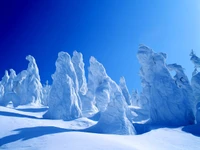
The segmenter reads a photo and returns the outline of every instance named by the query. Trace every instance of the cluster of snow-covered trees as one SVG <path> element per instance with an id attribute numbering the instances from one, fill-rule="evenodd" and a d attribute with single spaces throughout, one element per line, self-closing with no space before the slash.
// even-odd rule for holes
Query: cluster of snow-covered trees
<path id="1" fill-rule="evenodd" d="M 88 71 L 88 77 L 86 81 L 83 58 L 81 53 L 74 51 L 72 58 L 67 52 L 60 52 L 55 64 L 56 68 L 55 72 L 52 76 L 53 81 L 52 85 L 42 85 L 40 81 L 39 71 L 35 59 L 30 55 L 25 58 L 29 61 L 27 70 L 24 70 L 17 75 L 13 69 L 10 69 L 10 72 L 6 71 L 0 83 L 0 105 L 7 106 L 11 101 L 14 107 L 27 104 L 42 105 L 48 106 L 48 111 L 44 114 L 44 118 L 70 120 L 82 117 L 88 117 L 99 116 L 97 124 L 88 130 L 102 133 L 125 134 L 136 134 L 137 132 L 134 127 L 134 123 L 140 123 L 159 126 L 182 126 L 196 123 L 200 123 L 200 73 L 197 71 L 200 66 L 200 60 L 192 50 L 190 57 L 195 66 L 191 81 L 191 84 L 187 77 L 181 65 L 175 64 L 165 64 L 166 54 L 162 53 L 156 53 L 148 47 L 140 45 L 137 56 L 141 66 L 140 71 L 142 90 L 139 94 L 135 89 L 130 96 L 126 83 L 125 78 L 121 77 L 119 84 L 112 80 L 107 74 L 104 66 L 93 57 L 90 58 L 90 65 Z M 176 72 L 174 76 L 169 73 L 172 71 Z"/>

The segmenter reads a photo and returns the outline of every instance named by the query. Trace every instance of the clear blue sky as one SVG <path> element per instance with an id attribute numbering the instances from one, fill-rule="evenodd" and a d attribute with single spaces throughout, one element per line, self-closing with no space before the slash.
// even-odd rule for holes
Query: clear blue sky
<path id="1" fill-rule="evenodd" d="M 104 0 L 36 0 L 0 0 L 0 76 L 2 77 L 5 69 L 13 68 L 18 73 L 22 70 L 27 68 L 27 62 L 24 57 L 29 54 L 33 55 L 37 62 L 40 72 L 41 78 L 43 83 L 47 80 L 51 80 L 51 75 L 55 70 L 55 63 L 58 51 L 66 51 L 71 54 L 75 50 L 82 52 L 84 56 L 84 60 L 87 70 L 89 58 L 92 55 L 105 66 L 108 74 L 111 78 L 118 82 L 120 76 L 125 76 L 129 90 L 135 89 L 140 87 L 139 72 L 139 65 L 136 56 L 139 44 L 145 44 L 158 52 L 164 52 L 168 54 L 167 63 L 173 63 L 175 62 L 181 64 L 190 78 L 193 70 L 193 66 L 189 59 L 190 50 L 193 49 L 200 57 L 200 1 L 198 0 Z"/>

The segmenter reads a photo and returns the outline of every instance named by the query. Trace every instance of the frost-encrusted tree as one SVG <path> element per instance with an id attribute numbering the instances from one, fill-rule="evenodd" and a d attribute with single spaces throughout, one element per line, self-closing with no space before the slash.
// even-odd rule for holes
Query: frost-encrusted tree
<path id="1" fill-rule="evenodd" d="M 131 105 L 136 106 L 141 106 L 140 103 L 140 96 L 138 91 L 137 90 L 133 90 L 131 98 Z"/>
<path id="2" fill-rule="evenodd" d="M 102 112 L 106 109 L 107 105 L 108 104 L 110 99 L 109 98 L 109 90 L 107 82 L 107 78 L 109 78 L 107 75 L 106 71 L 103 65 L 97 61 L 94 57 L 91 57 L 90 60 L 90 65 L 88 71 L 88 88 L 87 97 L 89 102 L 90 100 L 90 110 L 92 107 L 95 112 L 95 109 L 93 105 L 94 104 L 96 104 L 97 107 L 100 112 Z M 105 90 L 102 90 L 103 89 Z"/>
<path id="3" fill-rule="evenodd" d="M 4 87 L 1 83 L 0 81 L 0 104 L 1 106 L 1 102 L 4 95 Z"/>
<path id="4" fill-rule="evenodd" d="M 24 70 L 19 73 L 16 77 L 14 81 L 14 92 L 20 97 L 21 101 L 21 105 L 28 104 L 35 104 L 39 105 L 41 104 L 41 100 L 43 96 L 42 93 L 42 85 L 40 81 L 39 70 L 37 66 L 36 62 L 33 56 L 29 55 L 26 58 L 29 62 L 27 70 Z"/>
<path id="5" fill-rule="evenodd" d="M 200 102 L 200 72 L 198 70 L 200 67 L 200 58 L 197 56 L 196 55 L 193 50 L 192 50 L 190 54 L 191 58 L 190 60 L 193 62 L 195 70 L 194 68 L 194 70 L 192 75 L 191 84 L 193 89 L 194 95 L 196 99 L 195 105 L 196 104 L 199 102 Z"/>
<path id="6" fill-rule="evenodd" d="M 200 123 L 200 72 L 198 70 L 200 67 L 200 58 L 195 54 L 193 50 L 192 50 L 190 54 L 191 58 L 190 60 L 193 62 L 194 66 L 194 68 L 195 68 L 193 72 L 191 81 L 191 85 L 193 89 L 193 91 L 196 101 L 195 100 L 196 112 L 196 119 L 197 123 Z"/>
<path id="7" fill-rule="evenodd" d="M 48 84 L 48 82 L 47 80 L 45 86 L 44 84 L 42 90 L 43 96 L 41 102 L 42 105 L 47 106 L 48 106 L 48 97 L 51 89 L 51 85 Z"/>
<path id="8" fill-rule="evenodd" d="M 2 78 L 1 83 L 4 87 L 4 93 L 9 91 L 7 85 L 8 87 L 9 75 L 7 70 L 5 70 L 5 74 Z"/>
<path id="9" fill-rule="evenodd" d="M 80 53 L 76 51 L 73 52 L 72 61 L 73 65 L 76 73 L 79 87 L 78 91 L 78 95 L 80 96 L 82 107 L 82 112 L 83 116 L 88 117 L 96 113 L 97 112 L 97 108 L 94 106 L 93 102 L 88 95 L 88 91 L 86 79 L 85 75 L 85 71 L 84 66 L 83 57 L 82 53 Z"/>
<path id="10" fill-rule="evenodd" d="M 109 102 L 107 108 L 106 107 L 105 111 L 101 112 L 101 116 L 97 124 L 90 128 L 94 132 L 109 134 L 116 134 L 127 135 L 136 134 L 135 128 L 134 127 L 127 117 L 126 115 L 127 113 L 127 104 L 125 99 L 119 86 L 113 81 L 109 78 L 107 78 L 101 83 L 100 88 L 101 87 L 103 92 L 105 90 L 103 89 L 108 89 L 109 93 Z"/>
<path id="11" fill-rule="evenodd" d="M 8 71 L 5 71 L 5 74 L 1 81 L 2 85 L 1 89 L 3 94 L 0 101 L 0 105 L 6 106 L 10 103 L 8 102 L 12 102 L 13 106 L 15 107 L 19 106 L 21 101 L 18 95 L 14 92 L 14 81 L 16 77 L 16 74 L 14 70 L 12 69 L 10 69 L 10 75 L 8 75 Z"/>
<path id="12" fill-rule="evenodd" d="M 81 95 L 85 95 L 87 91 L 87 84 L 85 75 L 85 71 L 84 66 L 83 57 L 82 53 L 80 53 L 76 51 L 73 52 L 72 61 L 77 77 L 79 86 L 79 92 Z"/>
<path id="13" fill-rule="evenodd" d="M 122 91 L 124 97 L 128 105 L 131 105 L 131 97 L 128 90 L 126 83 L 126 81 L 124 77 L 122 77 L 121 76 L 119 85 Z"/>
<path id="14" fill-rule="evenodd" d="M 180 67 L 175 65 L 171 66 L 176 72 L 175 79 L 172 78 L 168 69 L 165 63 L 166 54 L 162 53 L 156 53 L 152 51 L 152 50 L 145 46 L 141 45 L 138 52 L 137 56 L 140 64 L 141 64 L 140 74 L 142 85 L 143 90 L 140 99 L 142 101 L 146 101 L 149 106 L 150 123 L 155 125 L 172 126 L 179 126 L 186 125 L 194 123 L 193 104 L 191 103 L 194 99 L 189 95 L 191 88 L 189 85 L 188 80 Z M 181 83 L 181 87 L 179 86 Z"/>
<path id="15" fill-rule="evenodd" d="M 58 57 L 56 63 L 56 70 L 54 74 L 52 76 L 53 82 L 48 98 L 49 108 L 48 112 L 43 116 L 46 118 L 57 119 L 70 120 L 75 119 L 81 117 L 81 112 L 79 100 L 79 96 L 77 95 L 78 89 L 78 83 L 74 67 L 72 61 L 71 63 L 71 58 L 69 54 L 65 52 L 59 52 Z"/>
<path id="16" fill-rule="evenodd" d="M 195 64 L 195 69 L 200 68 L 200 58 L 197 56 L 196 55 L 192 49 L 190 54 L 191 58 L 190 60 L 193 62 L 194 66 Z"/>

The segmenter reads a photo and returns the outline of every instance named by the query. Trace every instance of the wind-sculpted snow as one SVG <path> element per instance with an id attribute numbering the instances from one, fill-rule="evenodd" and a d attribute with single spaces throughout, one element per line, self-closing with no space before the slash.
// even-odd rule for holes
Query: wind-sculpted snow
<path id="1" fill-rule="evenodd" d="M 200 74 L 198 70 L 200 66 L 200 60 L 192 51 L 190 55 L 195 67 L 192 78 L 191 85 L 181 65 L 175 64 L 165 64 L 166 54 L 162 53 L 157 53 L 145 46 L 141 45 L 138 51 L 137 57 L 141 65 L 140 72 L 142 90 L 140 94 L 136 91 L 130 96 L 124 76 L 121 78 L 118 86 L 107 74 L 106 70 L 102 64 L 97 61 L 94 57 L 91 57 L 89 62 L 90 64 L 88 71 L 88 84 L 86 80 L 82 53 L 74 51 L 72 58 L 67 52 L 60 52 L 56 61 L 56 70 L 52 77 L 53 81 L 52 85 L 45 84 L 43 87 L 40 81 L 39 69 L 34 58 L 30 55 L 25 58 L 29 61 L 28 69 L 21 71 L 17 76 L 13 68 L 6 72 L 0 83 L 0 105 L 7 106 L 11 100 L 15 108 L 20 105 L 33 104 L 41 104 L 50 107 L 43 118 L 71 120 L 84 116 L 91 118 L 99 122 L 88 130 L 93 132 L 115 134 L 136 134 L 135 129 L 131 122 L 138 125 L 137 131 L 139 131 L 141 122 L 146 122 L 147 126 L 151 125 L 166 126 L 181 126 L 193 124 L 195 119 L 194 114 L 196 115 L 196 122 L 200 124 Z M 174 76 L 170 75 L 170 71 L 176 72 Z"/>
<path id="2" fill-rule="evenodd" d="M 90 64 L 88 76 L 88 92 L 87 94 L 89 98 L 90 99 L 94 102 L 95 102 L 98 109 L 98 110 L 102 112 L 105 111 L 106 108 L 110 98 L 109 97 L 109 90 L 108 86 L 109 86 L 107 82 L 107 78 L 109 78 L 106 73 L 106 71 L 103 65 L 97 61 L 94 57 L 91 57 L 90 60 Z"/>
<path id="3" fill-rule="evenodd" d="M 3 97 L 4 93 L 4 87 L 1 83 L 0 81 L 0 102 L 2 97 Z"/>
<path id="4" fill-rule="evenodd" d="M 29 62 L 27 70 L 24 70 L 18 74 L 15 80 L 15 85 L 14 89 L 17 94 L 21 99 L 21 104 L 31 104 L 29 103 L 36 104 L 41 104 L 41 100 L 43 96 L 42 93 L 42 85 L 40 81 L 39 71 L 35 60 L 33 56 L 29 55 L 26 58 Z"/>
<path id="5" fill-rule="evenodd" d="M 200 58 L 195 55 L 193 51 L 192 51 L 190 55 L 191 57 L 191 61 L 192 61 L 194 65 L 194 69 L 195 68 L 193 72 L 191 81 L 191 85 L 193 89 L 193 93 L 196 100 L 195 99 L 196 113 L 196 119 L 197 123 L 200 123 L 200 72 L 198 72 L 200 62 Z"/>
<path id="6" fill-rule="evenodd" d="M 28 67 L 27 70 L 29 74 L 34 75 L 36 79 L 40 80 L 39 71 L 38 67 L 37 66 L 36 62 L 33 56 L 29 55 L 27 57 L 26 55 L 26 60 L 29 61 Z"/>
<path id="7" fill-rule="evenodd" d="M 76 73 L 79 85 L 79 90 L 81 95 L 85 95 L 87 91 L 87 85 L 86 81 L 85 72 L 83 58 L 82 53 L 79 53 L 76 51 L 73 52 L 72 61 L 73 65 Z"/>
<path id="8" fill-rule="evenodd" d="M 131 97 L 128 90 L 127 85 L 126 87 L 126 82 L 124 77 L 122 77 L 121 76 L 119 85 L 122 91 L 124 97 L 128 105 L 131 105 Z"/>
<path id="9" fill-rule="evenodd" d="M 9 92 L 8 85 L 9 77 L 8 72 L 9 71 L 5 70 L 5 74 L 2 78 L 1 83 L 4 88 L 4 93 L 7 92 Z"/>
<path id="10" fill-rule="evenodd" d="M 79 97 L 77 94 L 78 90 L 78 83 L 75 71 L 73 65 L 71 61 L 71 58 L 68 53 L 64 52 L 60 52 L 58 55 L 58 58 L 56 62 L 56 70 L 54 74 L 52 75 L 53 83 L 48 98 L 49 108 L 48 112 L 43 116 L 46 118 L 57 119 L 70 120 L 75 119 L 81 117 L 81 111 L 80 106 Z"/>
<path id="11" fill-rule="evenodd" d="M 191 102 L 195 100 L 193 98 L 190 94 L 191 90 L 188 80 L 183 71 L 181 67 L 177 65 L 171 65 L 170 68 L 176 71 L 175 79 L 172 78 L 167 67 L 165 63 L 166 54 L 162 53 L 154 53 L 152 50 L 145 46 L 140 46 L 137 56 L 139 61 L 141 65 L 140 74 L 142 82 L 143 91 L 141 97 L 143 99 L 149 104 L 150 122 L 152 124 L 168 126 L 179 126 L 186 125 L 194 123 L 193 106 Z"/>
<path id="12" fill-rule="evenodd" d="M 90 114 L 93 114 L 97 112 L 97 111 L 101 111 L 99 112 L 105 111 L 106 108 L 108 103 L 109 103 L 109 92 L 107 87 L 110 86 L 106 84 L 107 82 L 107 78 L 109 78 L 106 73 L 106 71 L 102 64 L 97 61 L 94 57 L 91 57 L 90 60 L 90 65 L 88 71 L 88 90 L 86 96 L 83 100 L 82 102 L 83 104 L 83 112 L 90 112 Z M 105 90 L 102 90 L 103 89 Z"/>
<path id="13" fill-rule="evenodd" d="M 126 115 L 127 113 L 127 106 L 126 101 L 123 95 L 121 90 L 117 84 L 109 78 L 108 78 L 99 86 L 102 88 L 98 89 L 102 91 L 103 92 L 105 90 L 109 91 L 109 99 L 110 99 L 107 107 L 102 113 L 101 111 L 101 116 L 97 124 L 90 128 L 94 132 L 100 133 L 115 134 L 126 134 L 124 135 L 136 134 L 135 130 L 133 126 L 129 120 Z"/>
<path id="14" fill-rule="evenodd" d="M 200 124 L 200 101 L 196 106 L 196 120 L 197 124 Z"/>
<path id="15" fill-rule="evenodd" d="M 140 101 L 140 96 L 138 91 L 137 90 L 133 90 L 131 98 L 131 105 L 136 106 L 140 106 L 141 108 Z"/>
<path id="16" fill-rule="evenodd" d="M 200 58 L 196 56 L 196 55 L 193 50 L 192 50 L 190 54 L 191 58 L 190 60 L 192 61 L 195 66 L 196 70 L 198 68 L 200 68 Z"/>
<path id="17" fill-rule="evenodd" d="M 195 61 L 191 61 L 195 64 L 194 65 L 195 68 L 192 75 L 191 84 L 193 89 L 194 95 L 196 99 L 195 103 L 196 105 L 199 101 L 200 103 L 200 71 L 199 73 L 196 65 L 194 62 Z M 195 55 L 193 51 L 190 53 L 194 55 L 191 55 L 191 60 L 192 60 L 194 56 L 196 59 L 200 59 L 200 58 L 199 58 Z"/>
<path id="18" fill-rule="evenodd" d="M 14 107 L 18 107 L 16 106 L 20 105 L 20 99 L 16 93 L 15 93 L 13 89 L 14 85 L 14 80 L 16 76 L 16 74 L 14 70 L 12 69 L 8 70 L 10 71 L 10 75 L 8 75 L 8 71 L 5 71 L 5 74 L 0 84 L 0 105 L 5 106 L 6 106 L 10 103 L 8 102 L 12 102 Z"/>
<path id="19" fill-rule="evenodd" d="M 43 96 L 41 102 L 42 105 L 47 106 L 48 106 L 48 99 L 49 93 L 51 89 L 51 85 L 48 84 L 48 82 L 47 80 L 45 85 L 43 85 L 42 92 Z"/>
<path id="20" fill-rule="evenodd" d="M 30 104 L 30 103 L 39 104 L 41 103 L 42 93 L 42 86 L 40 82 L 40 78 L 38 68 L 35 60 L 34 57 L 33 57 L 29 55 L 26 58 L 29 62 L 27 70 L 24 70 L 17 75 L 16 76 L 16 72 L 12 69 L 10 69 L 10 73 L 8 76 L 8 71 L 5 71 L 5 75 L 2 79 L 1 83 L 4 88 L 4 93 L 2 97 L 2 104 L 6 106 L 10 101 L 13 103 L 14 107 L 17 107 L 19 105 Z"/>

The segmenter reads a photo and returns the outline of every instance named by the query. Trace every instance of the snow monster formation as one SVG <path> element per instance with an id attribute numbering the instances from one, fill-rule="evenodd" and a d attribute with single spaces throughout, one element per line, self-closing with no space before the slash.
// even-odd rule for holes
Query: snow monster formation
<path id="1" fill-rule="evenodd" d="M 9 75 L 7 70 L 6 69 L 5 74 L 3 78 L 2 77 L 1 86 L 1 92 L 0 105 L 5 106 L 6 106 L 10 103 L 8 102 L 12 102 L 13 106 L 16 107 L 19 105 L 20 105 L 21 100 L 20 100 L 19 96 L 15 93 L 13 89 L 14 87 L 14 80 L 16 76 L 16 74 L 14 70 L 12 69 L 10 69 L 10 75 Z"/>
<path id="2" fill-rule="evenodd" d="M 33 103 L 32 104 L 40 105 L 41 103 L 42 97 L 43 99 L 42 88 L 43 88 L 41 83 L 40 80 L 39 70 L 37 66 L 36 62 L 33 56 L 29 55 L 26 58 L 29 62 L 27 70 L 24 70 L 18 74 L 14 80 L 14 86 L 13 88 L 15 93 L 20 97 L 21 101 L 21 105 L 29 104 Z"/>
<path id="3" fill-rule="evenodd" d="M 80 53 L 76 51 L 73 52 L 72 61 L 73 65 L 76 73 L 79 85 L 79 92 L 81 95 L 85 95 L 87 91 L 87 84 L 85 75 L 85 71 L 84 66 L 83 57 L 82 53 Z"/>
<path id="4" fill-rule="evenodd" d="M 183 71 L 182 67 L 178 65 L 174 65 L 168 66 L 165 64 L 166 54 L 162 53 L 156 53 L 152 51 L 152 50 L 145 46 L 141 45 L 138 52 L 137 56 L 140 64 L 141 64 L 140 75 L 141 78 L 143 91 L 140 97 L 140 101 L 145 101 L 148 106 L 149 116 L 150 118 L 149 123 L 153 125 L 166 126 L 180 126 L 192 124 L 194 123 L 193 104 L 194 98 L 190 95 L 191 89 L 188 80 Z M 172 70 L 176 70 L 176 74 L 173 79 L 171 76 L 168 67 Z"/>
<path id="5" fill-rule="evenodd" d="M 78 94 L 80 97 L 82 104 L 82 115 L 85 117 L 89 117 L 93 115 L 98 112 L 98 110 L 94 104 L 93 98 L 92 100 L 90 97 L 90 95 L 88 89 L 85 75 L 85 71 L 84 66 L 83 57 L 82 53 L 80 53 L 76 51 L 73 52 L 72 61 L 77 77 L 79 86 Z"/>
<path id="6" fill-rule="evenodd" d="M 196 109 L 196 120 L 199 125 L 200 123 L 200 72 L 198 70 L 200 67 L 200 58 L 197 56 L 196 55 L 193 50 L 192 50 L 190 54 L 191 58 L 192 63 L 193 61 L 194 67 L 195 68 L 192 75 L 191 83 L 193 90 L 194 95 L 196 99 L 195 103 Z"/>
<path id="7" fill-rule="evenodd" d="M 87 130 L 94 132 L 100 133 L 117 134 L 124 134 L 128 135 L 131 134 L 135 134 L 135 130 L 133 126 L 127 117 L 127 111 L 128 107 L 126 101 L 120 88 L 106 73 L 106 71 L 102 64 L 97 61 L 94 57 L 91 57 L 90 61 L 89 74 L 89 81 L 88 88 L 91 93 L 90 93 L 91 98 L 96 102 L 96 105 L 99 110 L 100 116 L 100 118 L 97 124 Z"/>
<path id="8" fill-rule="evenodd" d="M 122 91 L 124 97 L 128 105 L 131 105 L 131 97 L 129 93 L 128 89 L 126 85 L 126 81 L 124 77 L 122 77 L 121 76 L 119 85 Z"/>
<path id="9" fill-rule="evenodd" d="M 70 120 L 78 118 L 82 116 L 81 112 L 80 99 L 78 93 L 79 89 L 78 82 L 75 70 L 69 54 L 65 52 L 59 52 L 58 57 L 56 61 L 56 70 L 54 74 L 52 75 L 53 83 L 51 89 L 49 93 L 48 100 L 49 108 L 47 112 L 44 116 L 46 118 L 57 119 Z"/>

